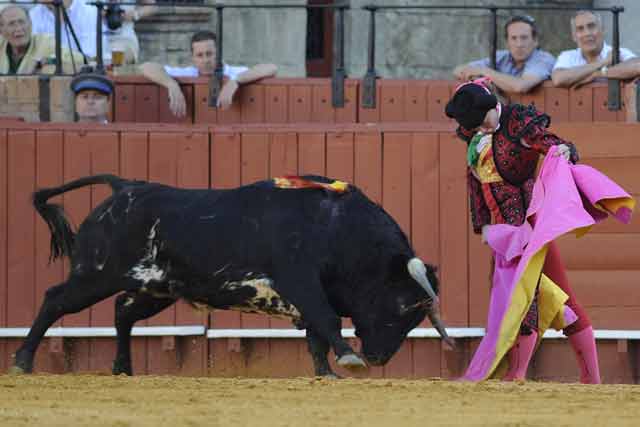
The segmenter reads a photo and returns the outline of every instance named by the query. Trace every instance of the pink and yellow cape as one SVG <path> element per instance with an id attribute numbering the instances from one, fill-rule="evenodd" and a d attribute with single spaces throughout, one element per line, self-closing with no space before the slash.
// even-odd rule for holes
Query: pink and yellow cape
<path id="1" fill-rule="evenodd" d="M 592 167 L 571 164 L 557 154 L 554 146 L 546 155 L 533 191 L 532 199 L 526 216 L 529 220 L 535 216 L 535 227 L 527 220 L 521 227 L 502 224 L 489 226 L 486 240 L 494 252 L 495 265 L 486 332 L 462 380 L 478 381 L 502 377 L 508 368 L 508 357 L 504 357 L 515 342 L 522 322 L 533 299 L 538 285 L 538 314 L 539 340 L 549 327 L 560 330 L 576 320 L 576 314 L 564 304 L 569 297 L 554 282 L 542 273 L 548 244 L 566 233 L 574 233 L 579 237 L 585 234 L 595 224 L 611 215 L 625 224 L 630 222 L 635 200 L 613 181 Z"/>

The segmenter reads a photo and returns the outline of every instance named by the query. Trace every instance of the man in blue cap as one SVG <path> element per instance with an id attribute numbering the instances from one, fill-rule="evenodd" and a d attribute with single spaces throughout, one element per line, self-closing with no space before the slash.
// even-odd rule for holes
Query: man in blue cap
<path id="1" fill-rule="evenodd" d="M 91 72 L 79 73 L 71 82 L 71 88 L 75 95 L 75 106 L 78 122 L 89 123 L 100 123 L 104 124 L 108 123 L 108 114 L 110 103 L 110 97 L 114 90 L 112 81 L 104 75 Z"/>

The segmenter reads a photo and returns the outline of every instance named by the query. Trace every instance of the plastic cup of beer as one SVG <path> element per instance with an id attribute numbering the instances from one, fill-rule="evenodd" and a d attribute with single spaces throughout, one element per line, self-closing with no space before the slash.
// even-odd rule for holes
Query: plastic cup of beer
<path id="1" fill-rule="evenodd" d="M 116 66 L 120 66 L 124 65 L 125 59 L 125 52 L 123 48 L 119 46 L 113 46 L 111 53 L 111 62 L 114 67 Z"/>

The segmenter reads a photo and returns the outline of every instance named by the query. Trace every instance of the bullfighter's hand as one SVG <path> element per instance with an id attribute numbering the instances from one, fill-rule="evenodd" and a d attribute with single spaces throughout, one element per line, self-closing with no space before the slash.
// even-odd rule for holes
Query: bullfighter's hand
<path id="1" fill-rule="evenodd" d="M 485 75 L 485 71 L 484 67 L 480 67 L 468 66 L 461 71 L 461 76 L 463 81 L 467 81 L 484 76 Z"/>
<path id="2" fill-rule="evenodd" d="M 570 147 L 565 144 L 558 144 L 557 149 L 556 156 L 562 156 L 568 161 L 569 161 L 571 156 L 571 152 Z"/>
<path id="3" fill-rule="evenodd" d="M 171 84 L 168 88 L 169 106 L 171 111 L 175 116 L 180 117 L 184 117 L 186 114 L 186 102 L 183 94 L 179 85 L 176 81 L 175 84 Z"/>
<path id="4" fill-rule="evenodd" d="M 482 228 L 481 235 L 482 243 L 486 244 L 488 243 L 487 238 L 487 234 L 489 225 L 483 225 Z"/>
<path id="5" fill-rule="evenodd" d="M 236 80 L 230 80 L 226 83 L 225 83 L 219 95 L 217 102 L 217 106 L 222 109 L 227 109 L 231 106 L 233 101 L 233 97 L 239 86 Z"/>

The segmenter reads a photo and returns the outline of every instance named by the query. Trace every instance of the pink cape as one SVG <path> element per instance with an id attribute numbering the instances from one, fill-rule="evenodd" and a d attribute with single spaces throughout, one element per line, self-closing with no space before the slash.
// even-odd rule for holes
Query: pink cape
<path id="1" fill-rule="evenodd" d="M 538 178 L 534 186 L 532 198 L 527 214 L 528 220 L 535 214 L 535 227 L 530 226 L 529 220 L 519 227 L 503 224 L 489 226 L 487 240 L 496 258 L 486 332 L 462 380 L 480 381 L 495 375 L 496 368 L 516 340 L 520 325 L 531 303 L 537 282 L 540 276 L 547 244 L 565 234 L 572 232 L 582 235 L 594 224 L 607 218 L 609 214 L 624 223 L 630 222 L 635 200 L 613 181 L 592 167 L 571 164 L 557 154 L 554 146 L 545 158 Z M 564 313 L 565 326 L 576 320 L 575 314 L 567 306 Z M 545 309 L 538 302 L 540 312 Z"/>

